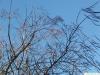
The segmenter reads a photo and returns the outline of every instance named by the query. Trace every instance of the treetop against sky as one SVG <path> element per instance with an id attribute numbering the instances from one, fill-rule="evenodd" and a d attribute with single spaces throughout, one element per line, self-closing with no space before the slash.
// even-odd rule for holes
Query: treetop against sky
<path id="1" fill-rule="evenodd" d="M 0 25 L 1 29 L 0 34 L 0 74 L 9 75 L 80 75 L 84 73 L 85 72 L 93 72 L 95 71 L 100 72 L 100 63 L 99 59 L 100 55 L 99 56 L 100 44 L 100 33 L 97 33 L 100 31 L 99 26 L 100 17 L 99 14 L 99 3 L 98 1 L 95 6 L 95 2 L 97 1 L 85 0 L 79 0 L 75 1 L 71 0 L 0 0 Z"/>

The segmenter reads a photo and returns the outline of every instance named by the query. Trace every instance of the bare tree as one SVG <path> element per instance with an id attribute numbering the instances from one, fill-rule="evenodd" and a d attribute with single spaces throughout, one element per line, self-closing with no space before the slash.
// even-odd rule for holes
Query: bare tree
<path id="1" fill-rule="evenodd" d="M 6 26 L 8 26 L 7 37 L 2 40 L 1 39 L 0 45 L 1 49 L 0 50 L 0 75 L 63 75 L 61 74 L 70 75 L 79 75 L 94 68 L 98 71 L 100 72 L 100 63 L 94 59 L 94 55 L 96 55 L 99 48 L 99 43 L 98 43 L 94 40 L 86 36 L 82 31 L 81 26 L 84 21 L 90 17 L 86 16 L 82 21 L 78 22 L 79 13 L 76 19 L 76 22 L 74 22 L 70 25 L 65 24 L 63 18 L 59 16 L 57 16 L 53 18 L 49 16 L 43 11 L 39 9 L 34 9 L 28 14 L 26 14 L 26 16 L 24 20 L 23 19 L 21 23 L 17 23 L 17 19 L 18 21 L 20 17 L 19 18 L 17 14 L 15 14 L 16 11 L 12 11 L 11 6 L 13 4 L 10 4 L 10 8 L 9 12 L 5 11 L 2 12 L 6 12 L 6 14 L 2 13 L 1 14 L 1 19 L 7 19 L 7 23 L 8 22 Z M 14 18 L 16 22 L 12 22 Z"/>

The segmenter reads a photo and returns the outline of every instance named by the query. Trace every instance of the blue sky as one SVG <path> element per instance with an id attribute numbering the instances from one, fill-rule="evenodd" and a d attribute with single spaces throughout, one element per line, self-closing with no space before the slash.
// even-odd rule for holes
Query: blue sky
<path id="1" fill-rule="evenodd" d="M 31 11 L 32 9 L 32 7 L 37 7 L 45 9 L 46 12 L 48 12 L 48 15 L 55 17 L 53 16 L 60 16 L 65 19 L 66 24 L 72 24 L 72 22 L 74 22 L 79 11 L 83 8 L 85 8 L 91 5 L 97 1 L 98 0 L 13 0 L 12 9 L 13 10 L 17 10 L 18 13 L 19 11 L 21 15 L 25 16 L 26 9 L 26 7 L 28 11 Z M 89 37 L 93 36 L 92 37 L 96 36 L 100 38 L 100 27 L 96 26 L 95 26 L 88 20 L 86 20 L 82 25 L 83 28 L 82 29 L 86 35 L 88 35 Z M 0 9 L 5 9 L 9 11 L 9 8 L 10 0 L 0 0 Z M 0 27 L 3 26 L 1 27 L 5 29 L 2 29 L 4 32 L 6 28 L 7 31 L 7 27 L 2 25 L 0 25 Z M 81 18 L 83 18 L 84 14 L 83 12 L 81 16 L 83 16 L 79 18 L 83 19 Z"/>
<path id="2" fill-rule="evenodd" d="M 25 15 L 26 7 L 28 11 L 31 11 L 32 7 L 37 7 L 45 9 L 48 13 L 48 15 L 53 16 L 58 16 L 58 15 L 64 18 L 65 22 L 68 24 L 70 24 L 75 21 L 77 15 L 79 11 L 83 8 L 85 8 L 91 5 L 98 0 L 13 0 L 13 4 L 12 7 L 13 5 L 12 9 L 15 10 L 16 10 L 22 14 L 20 15 Z M 98 27 L 91 25 L 93 24 L 89 21 L 90 22 L 85 22 L 83 27 L 85 32 L 91 36 L 91 35 L 93 36 L 97 35 L 95 36 L 100 36 L 100 34 L 98 32 L 100 31 Z M 3 9 L 1 8 L 9 10 L 9 6 L 10 0 L 0 0 L 0 9 Z"/>
<path id="3" fill-rule="evenodd" d="M 63 17 L 67 22 L 69 22 L 73 21 L 75 17 L 79 11 L 80 10 L 83 8 L 87 7 L 95 2 L 97 0 L 13 0 L 13 9 L 20 9 L 22 12 L 25 11 L 26 7 L 28 10 L 32 10 L 31 9 L 33 6 L 38 7 L 45 8 L 43 9 L 47 10 L 48 13 L 50 13 L 50 15 L 55 15 L 53 16 L 59 15 Z M 0 8 L 4 8 L 9 9 L 8 7 L 9 7 L 10 0 L 0 0 L 1 1 L 0 4 Z"/>

